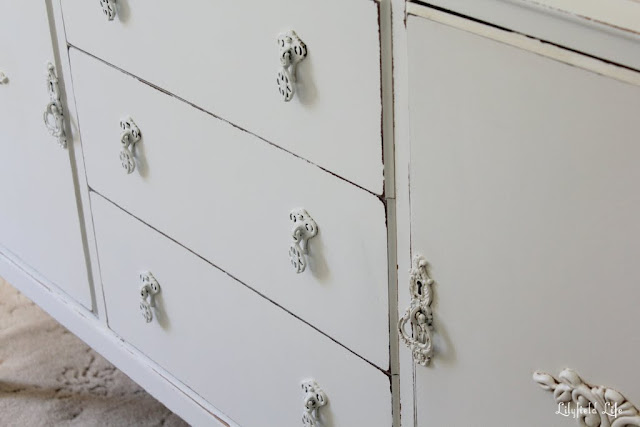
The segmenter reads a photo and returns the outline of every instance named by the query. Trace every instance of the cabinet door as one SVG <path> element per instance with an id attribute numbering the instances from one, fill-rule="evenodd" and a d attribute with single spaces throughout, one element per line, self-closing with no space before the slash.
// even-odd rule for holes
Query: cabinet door
<path id="1" fill-rule="evenodd" d="M 0 243 L 4 251 L 8 251 L 86 306 L 91 308 L 91 299 L 69 151 L 60 147 L 54 137 L 50 136 L 43 121 L 43 113 L 50 100 L 47 85 L 47 63 L 54 60 L 47 8 L 44 1 L 23 1 L 0 0 L 0 70 L 7 76 L 0 88 Z"/>
<path id="2" fill-rule="evenodd" d="M 556 398 L 569 400 L 599 384 L 619 391 L 633 404 L 640 405 L 640 375 L 637 368 L 640 349 L 640 291 L 638 269 L 640 254 L 640 119 L 640 87 L 598 74 L 456 28 L 411 15 L 408 20 L 410 65 L 411 165 L 410 173 L 412 253 L 426 258 L 433 283 L 434 357 L 427 367 L 416 365 L 415 380 L 417 426 L 576 426 L 572 415 L 532 379 L 535 371 L 544 371 L 556 377 L 566 368 L 572 368 L 588 386 L 568 371 L 563 374 L 566 385 L 560 387 L 547 376 L 536 377 L 556 390 Z M 639 417 L 618 425 L 640 425 Z M 609 391 L 604 400 L 614 401 L 615 394 Z M 585 425 L 610 425 L 592 420 Z M 589 397 L 580 403 L 588 408 Z"/>

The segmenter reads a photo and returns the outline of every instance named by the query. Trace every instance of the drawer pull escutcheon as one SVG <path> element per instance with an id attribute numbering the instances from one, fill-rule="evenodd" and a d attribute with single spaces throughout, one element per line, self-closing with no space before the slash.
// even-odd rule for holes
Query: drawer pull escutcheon
<path id="1" fill-rule="evenodd" d="M 302 389 L 305 394 L 304 401 L 304 411 L 302 416 L 303 426 L 306 427 L 317 427 L 318 413 L 319 408 L 327 404 L 327 398 L 324 392 L 313 379 L 302 382 Z"/>
<path id="2" fill-rule="evenodd" d="M 433 329 L 433 316 L 431 306 L 433 300 L 432 287 L 434 281 L 429 276 L 427 269 L 428 264 L 425 258 L 420 255 L 416 255 L 413 259 L 413 265 L 411 269 L 409 278 L 410 282 L 411 304 L 399 321 L 398 326 L 399 335 L 401 339 L 411 350 L 414 361 L 423 366 L 428 366 L 433 355 L 432 331 Z M 408 334 L 405 328 L 407 323 L 411 323 L 412 333 Z"/>
<path id="3" fill-rule="evenodd" d="M 120 160 L 122 166 L 129 175 L 134 171 L 136 166 L 134 154 L 135 144 L 141 139 L 141 134 L 139 129 L 131 117 L 128 117 L 121 119 L 120 124 L 122 131 L 120 138 L 122 148 L 120 154 Z"/>
<path id="4" fill-rule="evenodd" d="M 310 216 L 304 208 L 298 208 L 290 211 L 290 219 L 293 225 L 292 234 L 293 241 L 290 246 L 289 253 L 291 263 L 294 270 L 299 274 L 306 270 L 307 262 L 305 257 L 308 253 L 309 240 L 317 235 L 318 229 L 316 222 Z"/>
<path id="5" fill-rule="evenodd" d="M 61 148 L 67 148 L 67 140 L 64 125 L 63 107 L 60 96 L 59 84 L 54 65 L 50 61 L 47 65 L 47 85 L 50 101 L 47 105 L 43 117 L 44 122 L 51 136 L 55 137 L 58 144 Z"/>
<path id="6" fill-rule="evenodd" d="M 139 306 L 141 314 L 147 323 L 150 323 L 153 319 L 153 313 L 152 308 L 155 307 L 155 297 L 160 291 L 160 286 L 154 276 L 149 272 L 144 272 L 140 274 L 140 279 L 142 283 L 140 290 L 141 301 Z"/>
<path id="7" fill-rule="evenodd" d="M 113 21 L 117 13 L 116 4 L 116 0 L 99 0 L 101 8 L 102 8 L 103 12 L 109 21 Z"/>
<path id="8" fill-rule="evenodd" d="M 298 35 L 292 30 L 279 35 L 278 39 L 281 67 L 277 74 L 277 83 L 279 92 L 282 98 L 285 102 L 289 102 L 293 97 L 295 93 L 296 73 L 296 68 L 299 62 L 305 59 L 307 55 L 307 49 L 306 45 L 298 36 Z"/>

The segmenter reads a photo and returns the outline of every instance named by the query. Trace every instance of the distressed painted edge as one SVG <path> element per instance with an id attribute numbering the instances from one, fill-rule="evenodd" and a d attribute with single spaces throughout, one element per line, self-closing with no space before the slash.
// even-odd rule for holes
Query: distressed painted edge
<path id="1" fill-rule="evenodd" d="M 85 258 L 85 265 L 91 297 L 91 311 L 106 325 L 107 318 L 99 266 L 97 259 L 97 249 L 93 227 L 93 220 L 89 196 L 89 190 L 79 129 L 68 51 L 66 47 L 66 37 L 62 12 L 61 0 L 49 0 L 47 5 L 51 36 L 55 60 L 59 64 L 60 70 L 58 77 L 62 96 L 68 113 L 65 118 L 68 131 L 67 136 L 69 140 L 68 147 L 73 178 L 74 188 L 77 201 L 81 234 L 83 239 Z"/>
<path id="2" fill-rule="evenodd" d="M 407 3 L 407 14 L 424 18 L 506 44 L 522 49 L 577 67 L 630 84 L 640 86 L 640 73 L 629 69 L 625 68 L 544 42 L 538 39 L 521 34 L 504 30 L 424 6 L 413 3 Z"/>
<path id="3" fill-rule="evenodd" d="M 570 15 L 580 19 L 600 24 L 636 35 L 640 34 L 640 4 L 635 0 L 608 0 L 606 3 L 599 0 L 591 0 L 578 2 L 571 0 L 520 0 L 531 5 L 559 13 Z M 514 3 L 515 0 L 508 0 Z"/>

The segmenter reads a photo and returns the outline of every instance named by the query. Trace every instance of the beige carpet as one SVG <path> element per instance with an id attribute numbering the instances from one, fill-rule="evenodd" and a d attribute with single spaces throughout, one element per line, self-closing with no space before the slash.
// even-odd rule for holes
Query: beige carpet
<path id="1" fill-rule="evenodd" d="M 0 426 L 186 426 L 182 420 L 157 401 L 121 372 L 0 278 Z"/>

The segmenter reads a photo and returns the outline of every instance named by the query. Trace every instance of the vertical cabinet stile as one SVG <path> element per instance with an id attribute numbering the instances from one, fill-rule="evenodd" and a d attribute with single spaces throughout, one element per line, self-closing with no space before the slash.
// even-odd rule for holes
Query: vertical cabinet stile
<path id="1" fill-rule="evenodd" d="M 2 207 L 0 211 L 0 249 L 4 255 L 32 270 L 49 283 L 53 284 L 88 309 L 93 309 L 73 174 L 67 147 L 66 108 L 62 102 L 46 4 L 40 1 L 37 5 L 27 2 L 13 2 L 2 0 L 0 7 L 4 12 L 0 17 L 0 68 L 4 75 L 0 85 L 0 196 Z"/>

